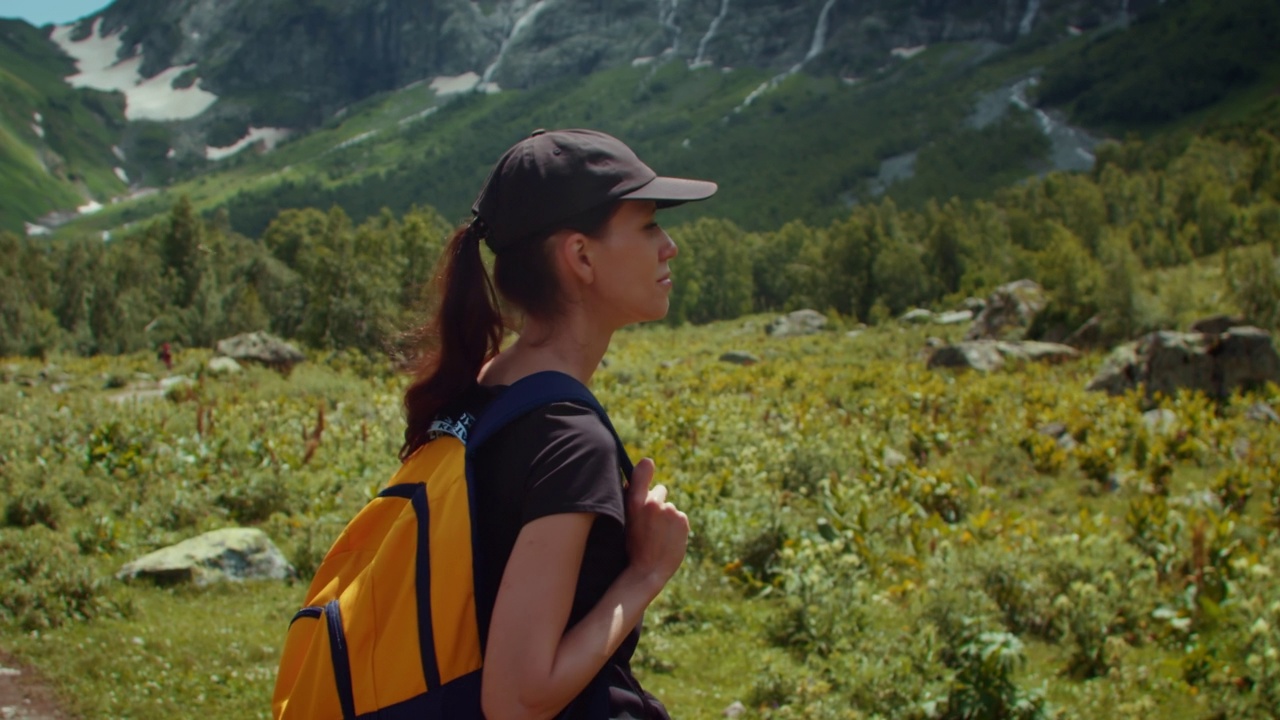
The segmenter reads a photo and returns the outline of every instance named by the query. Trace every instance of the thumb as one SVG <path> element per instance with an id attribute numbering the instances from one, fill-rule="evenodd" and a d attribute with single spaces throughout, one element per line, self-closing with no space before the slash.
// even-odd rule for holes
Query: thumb
<path id="1" fill-rule="evenodd" d="M 649 458 L 644 458 L 634 466 L 630 481 L 629 492 L 629 498 L 632 503 L 643 503 L 647 497 L 655 468 L 654 462 Z"/>

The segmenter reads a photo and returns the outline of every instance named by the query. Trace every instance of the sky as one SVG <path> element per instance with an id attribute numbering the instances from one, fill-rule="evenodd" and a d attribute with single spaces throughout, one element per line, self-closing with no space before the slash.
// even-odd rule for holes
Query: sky
<path id="1" fill-rule="evenodd" d="M 110 4 L 110 0 L 0 0 L 0 18 L 20 18 L 38 27 L 48 23 L 64 24 L 90 14 Z"/>

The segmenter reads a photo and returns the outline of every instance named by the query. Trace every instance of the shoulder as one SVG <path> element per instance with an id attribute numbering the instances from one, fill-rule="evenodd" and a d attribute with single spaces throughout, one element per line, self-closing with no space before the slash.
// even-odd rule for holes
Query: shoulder
<path id="1" fill-rule="evenodd" d="M 505 440 L 522 440 L 535 443 L 545 448 L 572 446 L 582 451 L 616 456 L 616 444 L 613 436 L 600 417 L 593 409 L 575 402 L 559 402 L 546 405 L 534 410 L 511 423 L 503 434 Z"/>

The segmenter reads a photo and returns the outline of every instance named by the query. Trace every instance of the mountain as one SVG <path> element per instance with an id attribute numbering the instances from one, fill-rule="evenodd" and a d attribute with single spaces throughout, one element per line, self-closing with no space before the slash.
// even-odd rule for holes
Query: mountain
<path id="1" fill-rule="evenodd" d="M 1141 124 L 1127 116 L 1116 123 L 1087 96 L 1089 88 L 1112 87 L 1111 95 L 1145 97 L 1141 84 L 1115 85 L 1137 69 L 1161 80 L 1162 56 L 1145 54 L 1148 37 L 1163 36 L 1167 54 L 1184 60 L 1188 16 L 1277 15 L 1271 3 L 1243 0 L 1224 8 L 1204 0 L 867 0 L 512 0 L 415 2 L 408 0 L 183 0 L 121 0 L 76 25 L 49 29 L 42 64 L 80 90 L 111 92 L 125 123 L 103 125 L 118 150 L 115 176 L 129 177 L 135 194 L 160 193 L 120 203 L 71 224 L 76 229 L 107 230 L 166 211 L 178 195 L 190 195 L 201 209 L 228 208 L 235 229 L 254 234 L 282 207 L 341 204 L 356 218 L 427 202 L 459 218 L 492 158 L 535 126 L 590 125 L 617 133 L 665 172 L 705 174 L 729 181 L 713 211 L 753 228 L 775 227 L 798 216 L 833 216 L 857 201 L 887 194 L 910 204 L 935 196 L 978 196 L 1033 173 L 1090 167 L 1100 129 L 1116 134 Z M 1232 79 L 1230 68 L 1257 58 L 1259 51 L 1232 45 L 1229 38 L 1248 29 L 1226 27 L 1214 35 L 1236 58 L 1214 77 Z M 1 228 L 36 220 L 30 210 L 0 198 Z M 1264 85 L 1275 62 L 1264 50 L 1258 71 L 1243 84 Z M 118 186 L 78 188 L 99 203 L 122 194 Z M 1173 108 L 1181 115 L 1224 99 L 1222 93 Z M 1092 132 L 1070 123 L 1067 111 L 1088 119 Z M 100 157 L 89 164 L 100 175 L 114 166 Z M 1037 99 L 1048 88 L 1059 111 Z"/>

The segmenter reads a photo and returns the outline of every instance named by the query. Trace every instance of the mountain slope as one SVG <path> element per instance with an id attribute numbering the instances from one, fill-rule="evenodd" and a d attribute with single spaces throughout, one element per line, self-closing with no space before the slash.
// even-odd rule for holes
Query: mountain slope
<path id="1" fill-rule="evenodd" d="M 21 21 L 0 20 L 0 169 L 0 230 L 23 231 L 24 224 L 52 210 L 84 205 L 87 197 L 108 197 L 120 193 L 126 185 L 112 170 L 122 164 L 110 149 L 116 144 L 115 133 L 124 125 L 117 99 L 101 92 L 72 89 L 63 80 L 75 67 L 44 38 L 40 31 Z"/>

